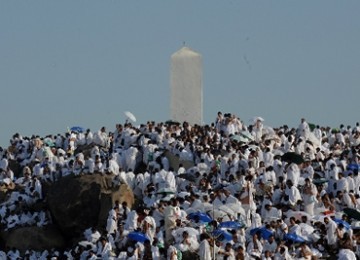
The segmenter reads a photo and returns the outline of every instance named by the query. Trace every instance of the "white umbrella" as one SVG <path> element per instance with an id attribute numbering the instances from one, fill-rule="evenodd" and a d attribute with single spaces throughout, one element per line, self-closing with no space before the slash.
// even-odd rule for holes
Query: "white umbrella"
<path id="1" fill-rule="evenodd" d="M 88 241 L 80 241 L 78 244 L 83 247 L 86 248 L 89 246 L 91 246 L 92 251 L 93 250 L 96 250 L 96 245 L 95 245 L 92 243 Z"/>
<path id="2" fill-rule="evenodd" d="M 264 122 L 264 119 L 262 117 L 256 116 L 258 117 L 255 117 L 251 120 L 250 120 L 254 125 L 257 121 Z"/>
<path id="3" fill-rule="evenodd" d="M 197 238 L 199 235 L 200 234 L 199 231 L 194 228 L 190 227 L 182 227 L 184 228 L 179 228 L 172 231 L 172 235 L 176 238 L 180 239 L 181 242 L 183 232 L 186 231 L 188 232 L 189 236 L 191 236 L 195 238 Z"/>
<path id="4" fill-rule="evenodd" d="M 215 210 L 210 210 L 206 212 L 213 218 L 211 219 L 215 219 L 222 218 L 226 216 L 227 216 L 227 212 L 226 214 L 225 212 L 218 209 L 213 209 Z"/>
<path id="5" fill-rule="evenodd" d="M 128 119 L 134 122 L 136 122 L 136 117 L 131 112 L 127 111 L 124 112 L 124 113 L 127 118 Z"/>
<path id="6" fill-rule="evenodd" d="M 229 203 L 231 204 L 226 204 L 226 207 L 233 211 L 236 215 L 233 216 L 236 216 L 238 214 L 242 215 L 244 218 L 246 215 L 245 211 L 243 207 L 237 203 Z M 219 208 L 222 209 L 221 207 L 224 207 L 222 206 Z"/>
<path id="7" fill-rule="evenodd" d="M 234 210 L 227 206 L 223 205 L 219 207 L 218 208 L 218 209 L 233 217 L 237 216 L 236 215 L 236 212 L 235 214 Z"/>
<path id="8" fill-rule="evenodd" d="M 241 135 L 246 138 L 250 140 L 251 141 L 255 140 L 254 139 L 254 138 L 250 132 L 246 131 L 241 131 L 240 134 Z"/>
<path id="9" fill-rule="evenodd" d="M 301 220 L 302 216 L 306 216 L 308 219 L 308 220 L 312 219 L 312 216 L 309 214 L 303 211 L 288 211 L 287 214 L 286 214 L 288 218 L 293 217 L 295 217 L 295 219 Z"/>

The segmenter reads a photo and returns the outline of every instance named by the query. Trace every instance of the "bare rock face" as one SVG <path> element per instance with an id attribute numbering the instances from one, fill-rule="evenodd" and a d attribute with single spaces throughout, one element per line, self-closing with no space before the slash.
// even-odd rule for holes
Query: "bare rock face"
<path id="1" fill-rule="evenodd" d="M 81 236 L 84 230 L 93 226 L 101 228 L 105 228 L 108 213 L 115 201 L 118 200 L 121 202 L 126 201 L 130 208 L 134 202 L 134 195 L 127 185 L 122 185 L 119 187 L 113 187 L 112 182 L 112 176 L 96 174 L 91 175 L 86 175 L 78 177 L 70 176 L 65 177 L 52 185 L 47 194 L 47 202 L 54 222 L 65 237 L 69 239 Z"/>
<path id="2" fill-rule="evenodd" d="M 65 241 L 59 230 L 53 226 L 39 227 L 27 227 L 19 228 L 6 232 L 2 232 L 2 238 L 5 242 L 5 247 L 12 248 L 17 248 L 20 252 L 24 253 L 27 249 L 33 249 L 38 251 L 49 250 L 53 248 L 57 248 L 61 249 L 65 247 Z"/>

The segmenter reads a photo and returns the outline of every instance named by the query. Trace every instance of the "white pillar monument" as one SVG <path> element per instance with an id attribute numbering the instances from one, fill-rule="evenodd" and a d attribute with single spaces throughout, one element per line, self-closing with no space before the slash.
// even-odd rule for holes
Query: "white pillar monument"
<path id="1" fill-rule="evenodd" d="M 171 55 L 171 103 L 170 107 L 171 113 L 171 120 L 177 121 L 181 123 L 185 121 L 191 124 L 196 124 L 203 125 L 203 105 L 202 82 L 202 58 L 200 54 L 185 46 Z"/>

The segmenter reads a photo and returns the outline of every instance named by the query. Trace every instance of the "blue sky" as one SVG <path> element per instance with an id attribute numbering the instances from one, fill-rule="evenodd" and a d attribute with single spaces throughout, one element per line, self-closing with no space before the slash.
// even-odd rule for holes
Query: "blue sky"
<path id="1" fill-rule="evenodd" d="M 0 1 L 0 123 L 0 146 L 6 146 L 13 133 L 18 132 L 23 135 L 64 133 L 67 126 L 80 125 L 95 131 L 104 126 L 113 131 L 116 122 L 124 123 L 123 111 L 129 110 L 135 114 L 140 124 L 148 120 L 163 121 L 169 120 L 170 74 L 170 55 L 182 47 L 183 43 L 203 55 L 204 121 L 210 124 L 214 119 L 217 111 L 235 113 L 246 123 L 254 116 L 262 116 L 266 120 L 265 124 L 275 126 L 286 124 L 297 127 L 301 117 L 322 125 L 337 126 L 341 123 L 352 125 L 359 120 L 358 112 L 360 73 L 360 1 L 334 1 L 330 0 L 308 1 L 221 1 L 217 0 L 189 1 L 124 1 L 120 0 L 106 1 Z"/>

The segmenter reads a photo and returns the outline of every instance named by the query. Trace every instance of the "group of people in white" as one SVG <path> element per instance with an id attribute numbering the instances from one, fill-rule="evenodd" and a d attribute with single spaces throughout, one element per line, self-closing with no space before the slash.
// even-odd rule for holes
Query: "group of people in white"
<path id="1" fill-rule="evenodd" d="M 116 202 L 111 210 L 105 227 L 91 227 L 84 231 L 84 236 L 77 246 L 63 252 L 54 250 L 38 252 L 29 249 L 23 256 L 27 259 L 100 259 L 214 259 L 315 259 L 337 254 L 338 259 L 356 259 L 357 249 L 357 217 L 345 214 L 346 209 L 360 209 L 360 177 L 358 173 L 359 160 L 360 128 L 358 122 L 354 127 L 341 125 L 338 129 L 316 126 L 310 127 L 304 118 L 296 129 L 285 125 L 277 128 L 266 126 L 262 117 L 256 117 L 248 126 L 233 114 L 223 114 L 219 112 L 214 123 L 202 126 L 171 122 L 163 123 L 148 122 L 136 127 L 132 123 L 118 124 L 113 132 L 107 132 L 105 126 L 96 132 L 78 130 L 56 135 L 24 137 L 15 133 L 8 149 L 0 149 L 0 182 L 7 195 L 0 209 L 1 222 L 4 229 L 10 230 L 20 226 L 43 226 L 51 222 L 51 217 L 46 208 L 39 212 L 31 212 L 31 205 L 43 200 L 42 184 L 52 183 L 67 175 L 102 174 L 113 175 L 113 186 L 125 183 L 130 186 L 141 205 L 132 209 L 124 202 Z M 22 175 L 16 178 L 9 165 L 10 160 L 18 162 L 22 169 Z M 17 249 L 9 249 L 1 255 L 14 259 L 21 256 Z M 80 153 L 78 147 L 88 147 L 91 153 Z"/>

